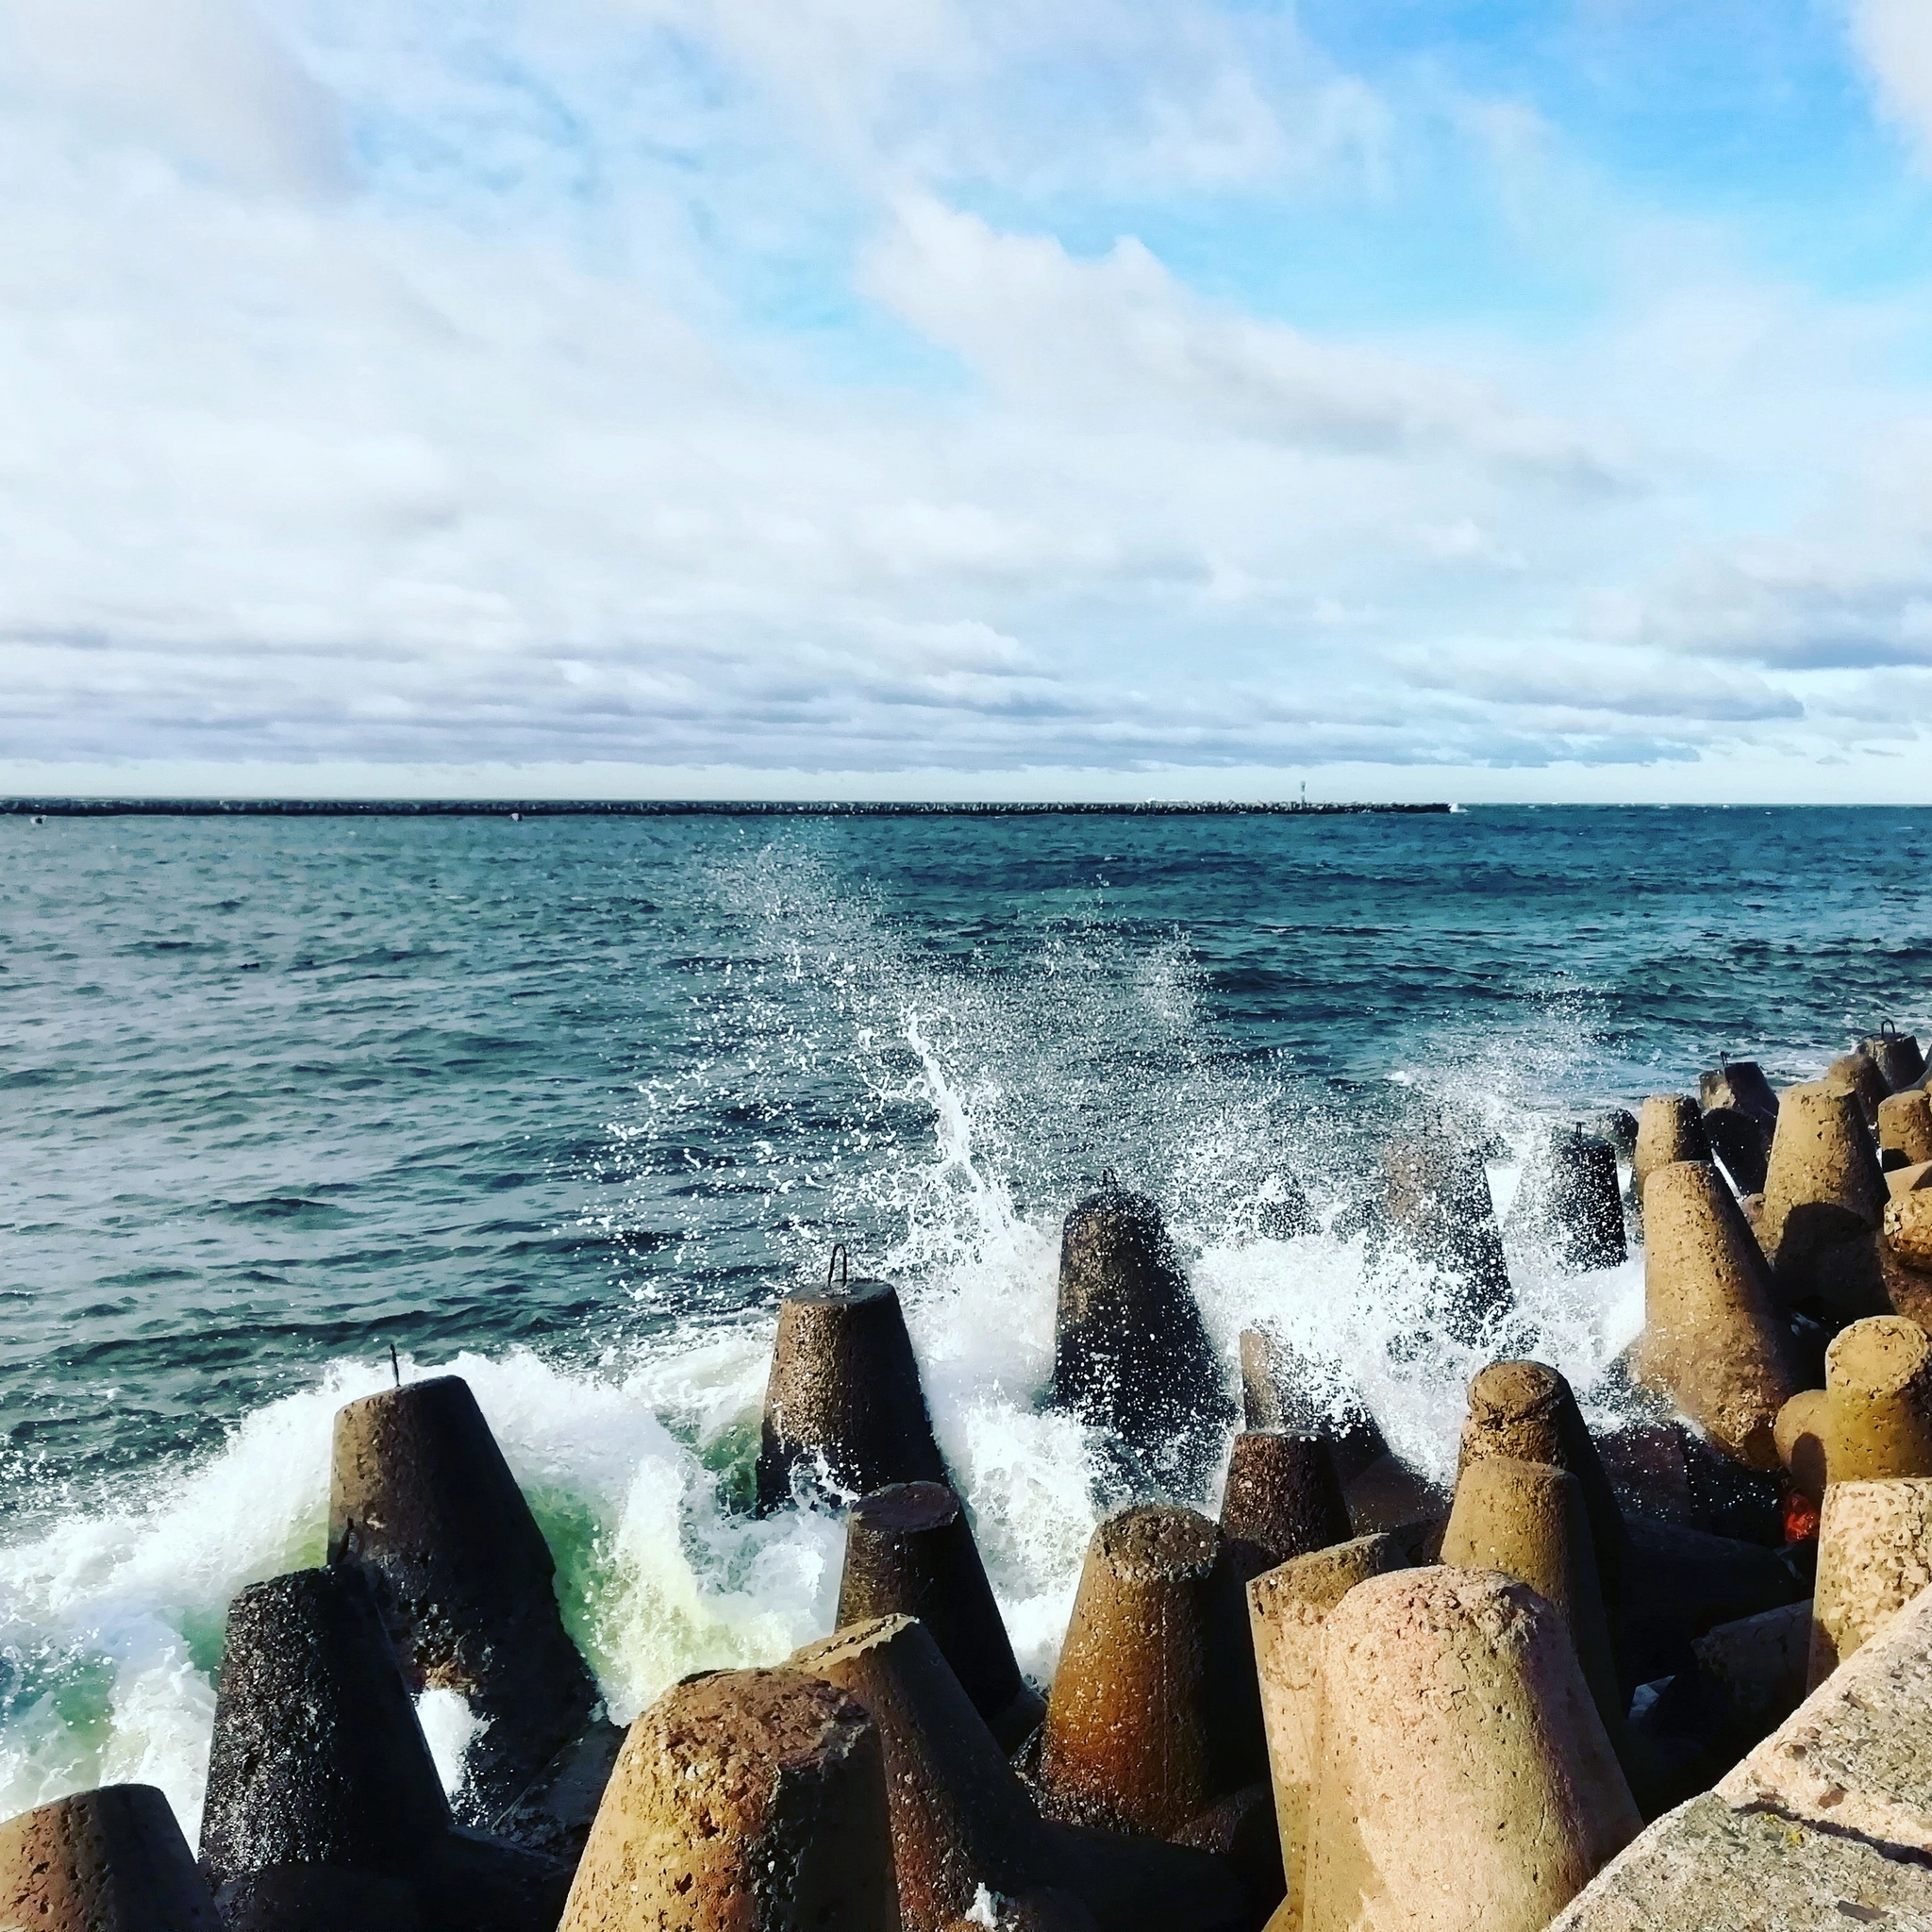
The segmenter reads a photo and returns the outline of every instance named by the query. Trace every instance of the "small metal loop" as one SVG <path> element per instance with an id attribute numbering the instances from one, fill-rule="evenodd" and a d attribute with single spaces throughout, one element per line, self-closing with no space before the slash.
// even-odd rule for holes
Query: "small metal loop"
<path id="1" fill-rule="evenodd" d="M 839 1274 L 841 1286 L 849 1285 L 849 1249 L 844 1242 L 834 1243 L 828 1262 L 826 1276 L 826 1287 L 832 1286 L 835 1269 Z"/>
<path id="2" fill-rule="evenodd" d="M 1101 1184 L 1104 1189 L 1118 1191 L 1121 1185 L 1115 1169 L 1110 1166 L 1103 1169 Z"/>
<path id="3" fill-rule="evenodd" d="M 389 1352 L 391 1365 L 393 1381 L 395 1388 L 400 1389 L 400 1375 L 399 1361 L 395 1345 L 391 1340 L 389 1345 Z"/>
<path id="4" fill-rule="evenodd" d="M 1900 1030 L 1895 1022 L 1888 1017 L 1881 1020 L 1880 1028 L 1880 1039 L 1890 1040 L 1900 1038 Z"/>

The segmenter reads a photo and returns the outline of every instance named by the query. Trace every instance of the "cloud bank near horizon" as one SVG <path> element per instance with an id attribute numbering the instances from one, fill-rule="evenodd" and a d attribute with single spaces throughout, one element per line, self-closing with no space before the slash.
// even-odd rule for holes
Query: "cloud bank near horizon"
<path id="1" fill-rule="evenodd" d="M 1314 0 L 1298 10 L 1224 0 L 14 0 L 0 36 L 0 758 L 44 764 L 605 766 L 947 773 L 1360 768 L 1846 769 L 1895 796 L 1932 724 L 1932 18 L 1917 0 L 1714 0 L 1690 19 L 1655 0 L 1429 8 Z"/>

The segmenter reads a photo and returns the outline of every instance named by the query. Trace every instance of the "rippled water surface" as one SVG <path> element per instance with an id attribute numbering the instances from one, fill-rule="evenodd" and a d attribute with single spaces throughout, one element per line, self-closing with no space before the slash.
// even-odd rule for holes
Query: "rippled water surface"
<path id="1" fill-rule="evenodd" d="M 1932 1033 L 1932 814 L 1907 811 L 1568 809 L 1352 818 L 28 820 L 0 819 L 0 1813 L 110 1775 L 159 1780 L 193 1825 L 224 1605 L 242 1581 L 320 1557 L 330 1412 L 347 1395 L 452 1361 L 471 1376 L 558 1551 L 566 1614 L 624 1715 L 693 1664 L 773 1657 L 828 1624 L 841 1542 L 836 1521 L 797 1510 L 755 1523 L 741 1504 L 776 1297 L 841 1240 L 902 1284 L 936 1416 L 1028 1669 L 1047 1675 L 1098 1497 L 1103 1444 L 1036 1404 L 1048 1370 L 1058 1216 L 1105 1167 L 1164 1202 L 1217 1342 L 1262 1316 L 1347 1362 L 1400 1447 L 1442 1467 L 1473 1354 L 1330 1234 L 1260 1240 L 1255 1204 L 1297 1176 L 1326 1224 L 1362 1189 L 1380 1136 L 1426 1103 L 1491 1134 L 1500 1206 L 1534 1120 L 1685 1085 L 1722 1053 L 1759 1058 L 1775 1079 L 1811 1074 L 1883 1017 Z M 1565 1282 L 1518 1256 L 1519 1333 L 1585 1388 L 1640 1319 L 1641 1265 Z M 461 1714 L 425 1709 L 446 1749 Z"/>

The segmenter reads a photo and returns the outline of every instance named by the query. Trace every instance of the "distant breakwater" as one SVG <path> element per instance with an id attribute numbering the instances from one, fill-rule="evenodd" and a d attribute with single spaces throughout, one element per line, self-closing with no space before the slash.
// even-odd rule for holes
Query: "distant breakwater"
<path id="1" fill-rule="evenodd" d="M 391 817 L 505 816 L 780 817 L 1089 816 L 1446 814 L 1456 808 L 1447 803 L 1274 802 L 997 802 L 567 800 L 386 800 L 25 798 L 0 799 L 0 814 L 74 817 L 148 816 L 359 816 Z"/>

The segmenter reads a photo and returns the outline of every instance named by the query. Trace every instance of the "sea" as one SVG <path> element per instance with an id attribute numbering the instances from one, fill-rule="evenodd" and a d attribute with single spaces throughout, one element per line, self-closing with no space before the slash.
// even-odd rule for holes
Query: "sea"
<path id="1" fill-rule="evenodd" d="M 1605 1368 L 1641 1325 L 1641 1262 L 1574 1276 L 1510 1235 L 1516 1307 L 1486 1337 L 1445 1333 L 1429 1285 L 1348 1233 L 1389 1136 L 1421 1121 L 1477 1139 L 1505 1223 L 1524 1159 L 1553 1124 L 1693 1083 L 1723 1058 L 1757 1059 L 1776 1082 L 1807 1076 L 1886 1021 L 1932 1039 L 1932 812 L 1903 809 L 1474 808 L 1428 815 L 945 815 L 0 816 L 0 1817 L 104 1781 L 159 1784 L 192 1839 L 200 1811 L 225 1605 L 243 1584 L 323 1559 L 332 1412 L 390 1381 L 454 1371 L 469 1379 L 553 1546 L 562 1611 L 621 1721 L 692 1668 L 768 1662 L 831 1626 L 843 1542 L 833 1508 L 749 1509 L 762 1392 L 779 1298 L 825 1273 L 834 1243 L 899 1287 L 937 1428 L 1027 1673 L 1048 1682 L 1090 1533 L 1122 1489 L 1117 1445 L 1047 1406 L 1060 1220 L 1108 1172 L 1160 1203 L 1231 1380 L 1239 1330 L 1260 1322 L 1347 1372 L 1406 1457 L 1448 1474 L 1468 1375 L 1493 1353 L 1533 1354 L 1562 1368 L 1599 1421 L 1614 1399 Z M 472 1721 L 455 1692 L 436 1690 L 421 1710 L 444 1776 L 458 1777 Z M 1266 1204 L 1301 1188 L 1320 1226 L 1279 1239 Z"/>

